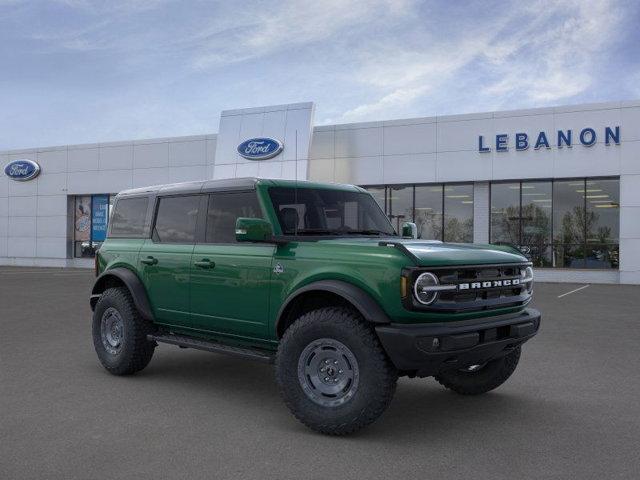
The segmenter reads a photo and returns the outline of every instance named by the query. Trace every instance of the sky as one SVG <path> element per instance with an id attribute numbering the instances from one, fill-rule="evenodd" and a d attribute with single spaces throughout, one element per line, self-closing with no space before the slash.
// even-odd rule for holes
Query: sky
<path id="1" fill-rule="evenodd" d="M 495 1 L 331 0 L 300 1 L 78 0 L 21 1 L 0 0 L 0 150 L 45 146 L 199 134 L 217 132 L 220 112 L 226 109 L 310 101 L 316 102 L 315 125 L 635 99 L 640 99 L 640 2 L 636 0 Z"/>

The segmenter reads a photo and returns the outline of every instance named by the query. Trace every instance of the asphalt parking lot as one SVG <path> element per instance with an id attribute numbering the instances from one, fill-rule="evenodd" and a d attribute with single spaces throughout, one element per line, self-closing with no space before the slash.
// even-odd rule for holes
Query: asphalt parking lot
<path id="1" fill-rule="evenodd" d="M 431 379 L 401 379 L 392 406 L 378 422 L 358 434 L 347 438 L 324 437 L 309 431 L 291 416 L 277 394 L 271 366 L 161 344 L 148 368 L 133 377 L 112 377 L 99 365 L 91 343 L 88 297 L 93 278 L 90 271 L 0 267 L 0 479 L 258 478 L 262 479 L 397 478 L 526 478 L 631 479 L 640 477 L 640 347 L 640 287 L 594 285 L 561 297 L 581 284 L 536 284 L 535 305 L 544 313 L 541 333 L 524 347 L 521 362 L 513 377 L 499 389 L 482 397 L 466 398 L 447 391 Z"/>

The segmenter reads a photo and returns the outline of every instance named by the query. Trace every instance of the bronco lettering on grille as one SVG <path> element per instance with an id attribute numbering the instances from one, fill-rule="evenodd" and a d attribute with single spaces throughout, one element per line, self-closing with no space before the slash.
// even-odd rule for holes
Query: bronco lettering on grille
<path id="1" fill-rule="evenodd" d="M 498 280 L 478 282 L 462 283 L 458 284 L 458 290 L 473 290 L 477 289 L 500 288 L 520 285 L 520 278 L 513 278 L 511 279 Z"/>

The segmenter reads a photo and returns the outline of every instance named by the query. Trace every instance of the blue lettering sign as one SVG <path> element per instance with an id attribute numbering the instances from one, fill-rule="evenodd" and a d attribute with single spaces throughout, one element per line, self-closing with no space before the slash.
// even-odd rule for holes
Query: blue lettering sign
<path id="1" fill-rule="evenodd" d="M 566 135 L 562 130 L 558 130 L 557 145 L 558 148 L 562 148 L 564 143 L 567 147 L 571 147 L 572 145 L 572 130 L 568 129 L 566 133 Z"/>
<path id="2" fill-rule="evenodd" d="M 481 134 L 478 141 L 479 149 L 480 154 L 481 153 L 490 152 L 491 148 L 487 146 L 488 147 L 483 146 L 483 137 Z"/>
<path id="3" fill-rule="evenodd" d="M 520 151 L 527 150 L 531 144 L 537 150 L 543 147 L 547 149 L 551 149 L 550 139 L 545 131 L 540 131 L 535 137 L 532 135 L 531 143 L 529 140 L 529 134 L 524 132 L 515 133 L 514 147 L 516 151 Z M 585 127 L 579 132 L 578 139 L 583 146 L 589 147 L 597 144 L 597 134 L 595 129 L 589 127 Z M 612 144 L 620 145 L 621 137 L 620 126 L 604 127 L 604 145 L 608 146 Z M 557 135 L 555 144 L 558 149 L 566 147 L 571 148 L 573 144 L 573 129 L 567 129 L 565 130 L 557 130 Z M 505 152 L 509 150 L 509 134 L 495 134 L 495 148 L 496 152 Z M 481 134 L 478 138 L 478 151 L 482 153 L 491 152 L 491 146 L 485 144 L 484 138 Z M 535 143 L 533 142 L 533 138 L 536 138 Z"/>
<path id="4" fill-rule="evenodd" d="M 609 145 L 611 140 L 613 140 L 615 144 L 619 145 L 620 143 L 620 127 L 616 126 L 614 132 L 610 127 L 606 127 L 605 132 L 605 145 Z"/>
<path id="5" fill-rule="evenodd" d="M 595 144 L 596 142 L 596 133 L 594 129 L 590 128 L 584 128 L 580 133 L 580 142 L 585 146 L 591 146 Z M 587 135 L 589 136 L 589 140 L 587 140 Z"/>
<path id="6" fill-rule="evenodd" d="M 91 211 L 92 209 L 91 224 L 91 237 L 93 242 L 103 242 L 106 237 L 108 218 L 109 195 L 92 195 L 92 204 Z"/>
<path id="7" fill-rule="evenodd" d="M 508 135 L 506 134 L 500 134 L 496 135 L 496 151 L 502 152 L 507 151 L 508 151 Z"/>
<path id="8" fill-rule="evenodd" d="M 548 149 L 551 148 L 546 136 L 545 132 L 541 131 L 539 134 L 534 148 L 537 150 L 543 146 L 544 146 Z"/>
<path id="9" fill-rule="evenodd" d="M 526 133 L 516 133 L 515 136 L 515 147 L 517 151 L 525 150 L 529 147 L 528 136 Z"/>

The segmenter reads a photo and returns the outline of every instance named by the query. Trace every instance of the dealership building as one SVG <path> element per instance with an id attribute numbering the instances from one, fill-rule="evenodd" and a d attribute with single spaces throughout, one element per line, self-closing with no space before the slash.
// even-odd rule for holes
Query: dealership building
<path id="1" fill-rule="evenodd" d="M 314 103 L 304 103 L 223 111 L 216 134 L 36 148 L 0 152 L 0 265 L 92 267 L 94 253 L 104 239 L 114 196 L 121 190 L 151 185 L 195 180 L 246 177 L 282 178 L 358 184 L 370 190 L 397 229 L 405 221 L 416 222 L 420 238 L 453 242 L 506 243 L 515 245 L 535 263 L 539 280 L 558 281 L 640 284 L 640 100 L 608 103 L 314 126 Z"/>

